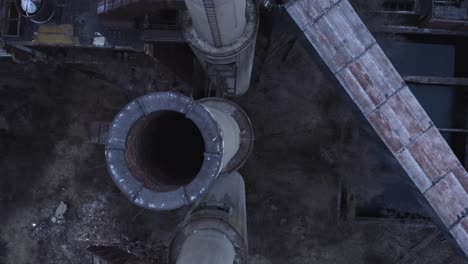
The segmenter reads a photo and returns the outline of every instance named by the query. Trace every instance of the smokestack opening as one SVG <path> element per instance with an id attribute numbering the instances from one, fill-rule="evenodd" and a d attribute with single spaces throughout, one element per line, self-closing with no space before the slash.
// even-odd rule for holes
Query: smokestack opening
<path id="1" fill-rule="evenodd" d="M 170 191 L 190 183 L 197 175 L 203 165 L 205 148 L 205 143 L 201 132 L 192 120 L 188 119 L 185 115 L 174 111 L 160 111 L 144 117 L 139 120 L 130 131 L 127 145 L 126 158 L 133 175 L 148 188 L 158 191 Z"/>
<path id="2" fill-rule="evenodd" d="M 207 191 L 220 174 L 234 171 L 245 162 L 252 148 L 253 140 L 253 130 L 249 118 L 241 108 L 233 103 L 221 98 L 207 98 L 197 101 L 178 93 L 168 92 L 157 92 L 148 94 L 136 99 L 125 106 L 115 117 L 107 134 L 105 155 L 109 173 L 117 187 L 136 205 L 152 210 L 171 210 L 192 204 Z"/>

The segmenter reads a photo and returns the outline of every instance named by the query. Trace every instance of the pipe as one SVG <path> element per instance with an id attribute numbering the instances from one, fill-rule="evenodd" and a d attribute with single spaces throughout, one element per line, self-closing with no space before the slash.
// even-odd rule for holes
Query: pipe
<path id="1" fill-rule="evenodd" d="M 196 263 L 219 264 L 246 263 L 247 249 L 248 245 L 247 236 L 245 186 L 242 176 L 237 172 L 233 172 L 219 177 L 204 197 L 197 202 L 186 218 L 183 224 L 172 241 L 170 247 L 170 264 L 176 264 Z"/>
<path id="2" fill-rule="evenodd" d="M 183 23 L 184 29 L 184 35 L 195 54 L 211 80 L 222 92 L 226 96 L 239 96 L 245 94 L 249 88 L 255 48 L 255 44 L 258 27 L 258 10 L 254 0 L 185 0 L 189 14 L 185 15 Z"/>
<path id="3" fill-rule="evenodd" d="M 220 173 L 230 172 L 242 166 L 250 154 L 253 143 L 253 132 L 249 118 L 240 107 L 226 100 L 217 98 L 209 98 L 197 101 L 177 93 L 164 92 L 149 94 L 130 102 L 115 118 L 111 124 L 106 143 L 106 161 L 110 175 L 122 192 L 136 205 L 153 210 L 170 210 L 191 204 L 207 190 Z"/>
<path id="4" fill-rule="evenodd" d="M 176 264 L 188 264 L 192 263 L 215 264 L 233 264 L 235 257 L 235 249 L 230 241 L 223 233 L 213 230 L 201 230 L 188 237 L 182 246 L 179 257 L 177 259 Z"/>
<path id="5" fill-rule="evenodd" d="M 462 133 L 468 133 L 468 129 L 460 129 L 444 128 L 438 128 L 439 131 L 444 132 Z"/>

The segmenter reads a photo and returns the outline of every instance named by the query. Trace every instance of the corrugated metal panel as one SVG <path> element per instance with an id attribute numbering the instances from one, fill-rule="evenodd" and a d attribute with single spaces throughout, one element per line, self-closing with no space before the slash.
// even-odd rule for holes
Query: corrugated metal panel
<path id="1" fill-rule="evenodd" d="M 347 0 L 298 0 L 289 2 L 286 7 L 289 13 L 325 62 L 394 155 L 432 207 L 463 250 L 468 256 L 468 193 L 468 174 L 456 157 L 433 123 L 375 40 Z"/>

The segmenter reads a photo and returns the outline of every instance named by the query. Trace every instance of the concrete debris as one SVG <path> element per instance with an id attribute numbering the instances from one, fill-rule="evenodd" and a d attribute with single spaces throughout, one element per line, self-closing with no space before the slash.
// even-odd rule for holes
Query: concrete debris
<path id="1" fill-rule="evenodd" d="M 93 45 L 96 46 L 102 47 L 107 45 L 107 41 L 105 36 L 98 32 L 94 32 Z"/>
<path id="2" fill-rule="evenodd" d="M 52 222 L 55 223 L 61 224 L 65 222 L 64 216 L 68 208 L 67 204 L 61 201 L 55 212 L 54 216 L 51 219 Z"/>
<path id="3" fill-rule="evenodd" d="M 73 253 L 70 249 L 66 244 L 62 244 L 60 247 L 60 248 L 62 252 L 66 257 L 67 259 L 72 260 L 73 258 Z"/>

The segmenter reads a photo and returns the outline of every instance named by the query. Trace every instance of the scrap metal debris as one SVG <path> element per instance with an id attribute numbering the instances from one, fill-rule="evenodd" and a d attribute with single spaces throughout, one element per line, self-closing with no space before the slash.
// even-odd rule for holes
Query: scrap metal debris
<path id="1" fill-rule="evenodd" d="M 42 221 L 38 222 L 40 223 L 33 223 L 32 225 L 32 229 L 31 229 L 29 234 L 32 239 L 37 240 L 43 240 L 47 239 L 50 235 L 50 229 L 49 222 L 46 220 Z"/>
<path id="2" fill-rule="evenodd" d="M 64 216 L 68 208 L 67 204 L 62 201 L 61 201 L 59 205 L 55 211 L 54 215 L 51 219 L 51 220 L 53 223 L 62 224 L 65 222 Z"/>

